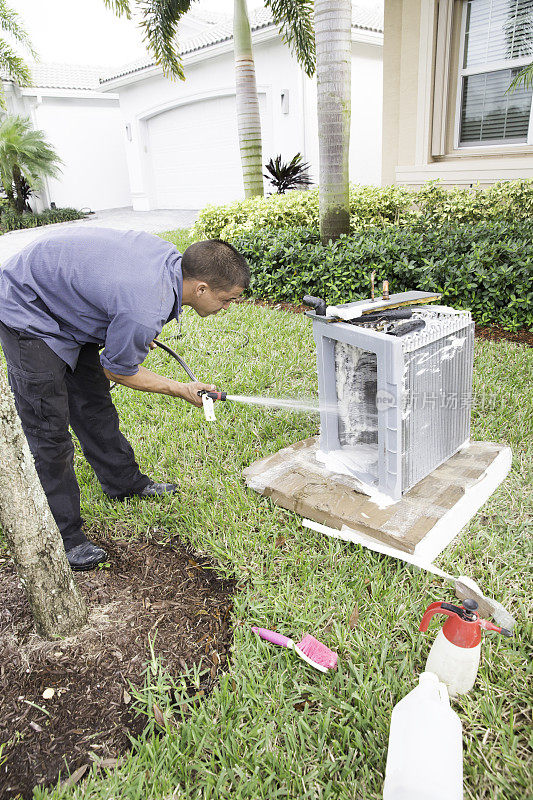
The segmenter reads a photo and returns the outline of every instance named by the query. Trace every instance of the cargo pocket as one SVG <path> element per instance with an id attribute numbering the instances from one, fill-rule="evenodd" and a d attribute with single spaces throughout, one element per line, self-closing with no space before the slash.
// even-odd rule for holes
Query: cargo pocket
<path id="1" fill-rule="evenodd" d="M 53 372 L 30 372 L 19 369 L 9 369 L 8 373 L 10 385 L 14 395 L 17 410 L 24 428 L 31 432 L 42 432 L 59 431 L 68 427 L 68 399 L 64 386 L 58 386 Z"/>

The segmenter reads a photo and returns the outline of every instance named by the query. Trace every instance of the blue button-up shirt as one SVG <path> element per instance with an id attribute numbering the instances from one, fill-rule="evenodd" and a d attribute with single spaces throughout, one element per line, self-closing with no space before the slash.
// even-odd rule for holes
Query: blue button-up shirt
<path id="1" fill-rule="evenodd" d="M 76 226 L 65 231 L 45 235 L 8 260 L 0 272 L 0 320 L 9 327 L 45 341 L 52 350 L 74 370 L 81 346 L 87 342 L 105 346 L 100 356 L 103 367 L 118 375 L 134 375 L 149 351 L 149 345 L 160 332 L 164 324 L 180 315 L 182 295 L 181 255 L 172 244 L 156 236 L 142 232 Z"/>

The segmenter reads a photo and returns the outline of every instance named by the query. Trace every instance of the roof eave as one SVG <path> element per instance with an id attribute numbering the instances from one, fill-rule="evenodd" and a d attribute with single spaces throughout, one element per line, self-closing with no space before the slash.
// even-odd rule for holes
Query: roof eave
<path id="1" fill-rule="evenodd" d="M 111 91 L 162 74 L 163 70 L 159 65 L 153 64 L 140 67 L 133 71 L 101 82 L 102 92 Z M 184 67 L 208 59 L 217 57 L 233 50 L 233 36 L 222 41 L 207 45 L 183 55 L 182 60 Z M 370 44 L 376 46 L 383 46 L 383 32 L 352 26 L 352 42 Z M 253 31 L 252 38 L 253 44 L 258 44 L 281 36 L 275 25 L 271 23 L 267 26 Z"/>
<path id="2" fill-rule="evenodd" d="M 32 87 L 24 87 L 20 88 L 21 95 L 31 97 L 37 96 L 42 97 L 73 98 L 94 99 L 98 99 L 106 101 L 114 101 L 119 99 L 119 95 L 114 93 L 97 90 L 80 89 L 31 86 Z"/>

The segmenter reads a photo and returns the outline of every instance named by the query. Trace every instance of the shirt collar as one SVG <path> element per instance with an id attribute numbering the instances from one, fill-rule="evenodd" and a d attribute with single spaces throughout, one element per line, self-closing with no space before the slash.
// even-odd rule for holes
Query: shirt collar
<path id="1" fill-rule="evenodd" d="M 176 319 L 177 320 L 182 311 L 182 302 L 183 280 L 181 264 L 182 256 L 178 251 L 167 260 L 167 265 L 168 271 L 174 292 L 175 296 L 175 301 L 172 309 L 167 320 Z"/>

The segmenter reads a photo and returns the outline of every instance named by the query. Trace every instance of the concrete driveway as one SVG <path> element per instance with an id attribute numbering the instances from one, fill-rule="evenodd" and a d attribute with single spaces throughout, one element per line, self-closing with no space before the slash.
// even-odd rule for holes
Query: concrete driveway
<path id="1" fill-rule="evenodd" d="M 179 228 L 187 228 L 191 226 L 197 217 L 198 211 L 173 209 L 149 211 L 134 211 L 130 207 L 98 211 L 84 219 L 10 232 L 0 236 L 0 264 L 30 243 L 43 236 L 63 229 L 68 226 L 105 227 L 123 230 L 135 230 L 158 233 Z"/>

